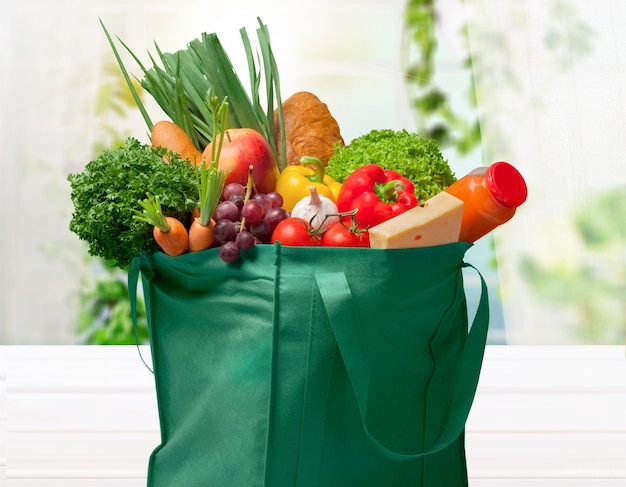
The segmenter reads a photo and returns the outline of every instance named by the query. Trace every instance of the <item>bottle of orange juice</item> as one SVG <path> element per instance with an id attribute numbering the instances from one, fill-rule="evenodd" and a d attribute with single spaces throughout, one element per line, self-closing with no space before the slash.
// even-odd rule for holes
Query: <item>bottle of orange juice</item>
<path id="1" fill-rule="evenodd" d="M 517 208 L 527 200 L 527 187 L 524 179 L 518 170 L 507 162 L 501 161 L 486 167 L 478 167 L 446 188 L 446 192 L 462 200 L 464 204 L 459 241 L 472 243 L 513 217 Z"/>

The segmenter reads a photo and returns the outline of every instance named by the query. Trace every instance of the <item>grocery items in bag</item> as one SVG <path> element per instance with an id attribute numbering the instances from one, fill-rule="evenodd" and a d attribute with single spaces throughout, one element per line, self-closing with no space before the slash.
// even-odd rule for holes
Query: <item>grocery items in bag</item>
<path id="1" fill-rule="evenodd" d="M 388 170 L 376 164 L 366 164 L 355 169 L 344 181 L 337 200 L 337 208 L 342 213 L 356 210 L 355 220 L 363 227 L 371 227 L 400 214 L 418 205 L 413 183 L 396 171 Z"/>
<path id="2" fill-rule="evenodd" d="M 423 206 L 416 206 L 401 214 L 369 229 L 370 247 L 375 248 L 391 249 L 396 248 L 413 248 L 440 245 L 459 241 L 459 236 L 463 213 L 463 201 L 445 192 L 441 192 L 425 202 Z"/>
<path id="3" fill-rule="evenodd" d="M 460 241 L 472 243 L 513 217 L 517 209 L 527 198 L 527 186 L 520 172 L 507 162 L 500 161 L 489 166 L 475 169 L 424 203 L 369 229 L 371 247 L 388 249 L 395 248 L 412 248 L 446 244 Z"/>
<path id="4" fill-rule="evenodd" d="M 310 156 L 303 156 L 300 160 L 300 164 L 290 164 L 281 172 L 276 183 L 275 191 L 282 195 L 283 199 L 283 208 L 288 211 L 292 211 L 296 204 L 303 198 L 308 197 L 311 193 L 311 186 L 315 187 L 317 193 L 321 196 L 325 196 L 331 199 L 335 202 L 341 189 L 342 184 L 333 180 L 330 176 L 326 175 L 324 163 L 319 158 Z"/>
<path id="5" fill-rule="evenodd" d="M 294 93 L 281 104 L 284 123 L 284 135 L 281 129 L 279 109 L 274 109 L 274 127 L 273 134 L 279 158 L 283 158 L 286 165 L 299 165 L 302 157 L 307 156 L 318 158 L 325 166 L 337 147 L 343 147 L 345 143 L 338 123 L 331 113 L 327 105 L 314 94 L 307 91 L 299 91 Z M 282 152 L 283 147 L 282 140 L 283 134 L 285 138 L 284 156 Z"/>
<path id="6" fill-rule="evenodd" d="M 258 34 L 262 57 L 256 61 L 249 41 L 244 42 L 251 78 L 263 73 L 263 84 L 270 87 L 267 100 L 261 101 L 258 83 L 253 83 L 249 97 L 216 34 L 204 34 L 179 52 L 160 56 L 163 65 L 144 69 L 142 84 L 171 119 L 153 123 L 132 84 L 111 37 L 104 31 L 152 136 L 150 146 L 130 138 L 125 147 L 109 150 L 87 165 L 83 173 L 69 176 L 75 210 L 69 228 L 90 244 L 89 254 L 106 258 L 122 268 L 128 266 L 134 257 L 165 249 L 155 242 L 153 226 L 157 224 L 160 236 L 171 227 L 163 222 L 167 218 L 177 218 L 187 234 L 188 244 L 167 253 L 174 255 L 220 247 L 219 256 L 227 263 L 238 261 L 241 252 L 278 240 L 288 246 L 285 228 L 296 231 L 298 245 L 375 247 L 387 249 L 434 246 L 461 241 L 471 243 L 511 218 L 527 197 L 527 186 L 518 171 L 505 161 L 474 170 L 458 181 L 435 141 L 404 130 L 371 130 L 346 144 L 327 106 L 311 92 L 298 92 L 281 103 L 277 69 L 266 26 L 259 21 Z M 278 224 L 291 217 L 304 219 L 305 226 L 291 220 L 276 234 Z M 210 70 L 217 60 L 224 63 L 225 70 Z M 160 77 L 176 80 L 173 85 L 159 83 Z M 145 161 L 151 161 L 150 171 L 144 169 Z M 159 176 L 146 181 L 145 173 Z M 149 205 L 152 197 L 160 205 Z"/>
<path id="7" fill-rule="evenodd" d="M 487 167 L 478 167 L 445 189 L 446 192 L 458 198 L 464 202 L 464 206 L 459 241 L 472 243 L 513 217 L 518 207 L 525 202 L 527 195 L 527 188 L 524 178 L 517 169 L 507 162 L 502 161 L 494 163 Z"/>

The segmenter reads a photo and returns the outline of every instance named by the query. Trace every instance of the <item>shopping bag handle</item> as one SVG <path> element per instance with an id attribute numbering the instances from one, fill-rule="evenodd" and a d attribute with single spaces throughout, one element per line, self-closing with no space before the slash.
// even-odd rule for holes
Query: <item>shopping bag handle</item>
<path id="1" fill-rule="evenodd" d="M 458 365 L 450 385 L 450 394 L 448 400 L 449 414 L 444 415 L 440 429 L 440 434 L 429 444 L 425 444 L 421 451 L 397 452 L 387 447 L 370 432 L 367 422 L 368 394 L 369 386 L 365 369 L 367 362 L 363 350 L 356 346 L 351 346 L 349 352 L 342 349 L 342 344 L 348 342 L 354 344 L 360 342 L 356 336 L 359 330 L 358 315 L 345 274 L 341 272 L 317 273 L 315 277 L 331 326 L 355 393 L 363 426 L 365 433 L 377 448 L 385 457 L 398 461 L 416 459 L 442 450 L 451 444 L 463 431 L 472 405 L 479 379 L 487 336 L 489 317 L 488 292 L 484 279 L 478 270 L 470 264 L 463 263 L 463 267 L 473 268 L 479 275 L 481 283 L 481 296 L 472 324 L 461 353 Z"/>
<path id="2" fill-rule="evenodd" d="M 138 331 L 137 316 L 137 289 L 139 276 L 141 272 L 150 277 L 151 272 L 147 270 L 147 263 L 145 255 L 141 255 L 134 258 L 129 269 L 127 279 L 132 321 L 136 344 L 137 349 L 141 360 L 148 370 L 152 373 L 154 373 L 152 369 L 148 364 L 144 358 L 141 351 Z M 148 303 L 149 295 L 145 292 L 146 308 L 149 313 L 149 308 Z"/>

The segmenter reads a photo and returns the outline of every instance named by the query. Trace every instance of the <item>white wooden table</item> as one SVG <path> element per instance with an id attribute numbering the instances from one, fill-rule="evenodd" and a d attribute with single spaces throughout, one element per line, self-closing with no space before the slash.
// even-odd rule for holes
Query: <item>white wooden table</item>
<path id="1" fill-rule="evenodd" d="M 487 349 L 480 384 L 468 424 L 466 444 L 471 487 L 626 487 L 626 360 L 624 347 L 538 347 L 494 346 Z M 19 487 L 129 487 L 145 485 L 148 455 L 159 442 L 158 419 L 152 376 L 140 361 L 136 347 L 12 346 L 0 348 L 0 486 Z M 148 349 L 144 348 L 144 356 L 149 357 Z"/>

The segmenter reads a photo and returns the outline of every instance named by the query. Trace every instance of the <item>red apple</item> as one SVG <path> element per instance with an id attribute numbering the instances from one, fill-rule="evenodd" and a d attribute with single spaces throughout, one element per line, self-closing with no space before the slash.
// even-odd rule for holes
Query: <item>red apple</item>
<path id="1" fill-rule="evenodd" d="M 274 155 L 270 144 L 262 134 L 252 128 L 235 128 L 226 130 L 219 158 L 218 167 L 226 173 L 225 185 L 232 183 L 238 183 L 246 186 L 248 177 L 249 167 L 253 165 L 252 176 L 257 193 L 271 193 L 275 188 L 278 174 Z M 212 142 L 204 148 L 203 157 L 206 161 L 210 161 Z"/>

